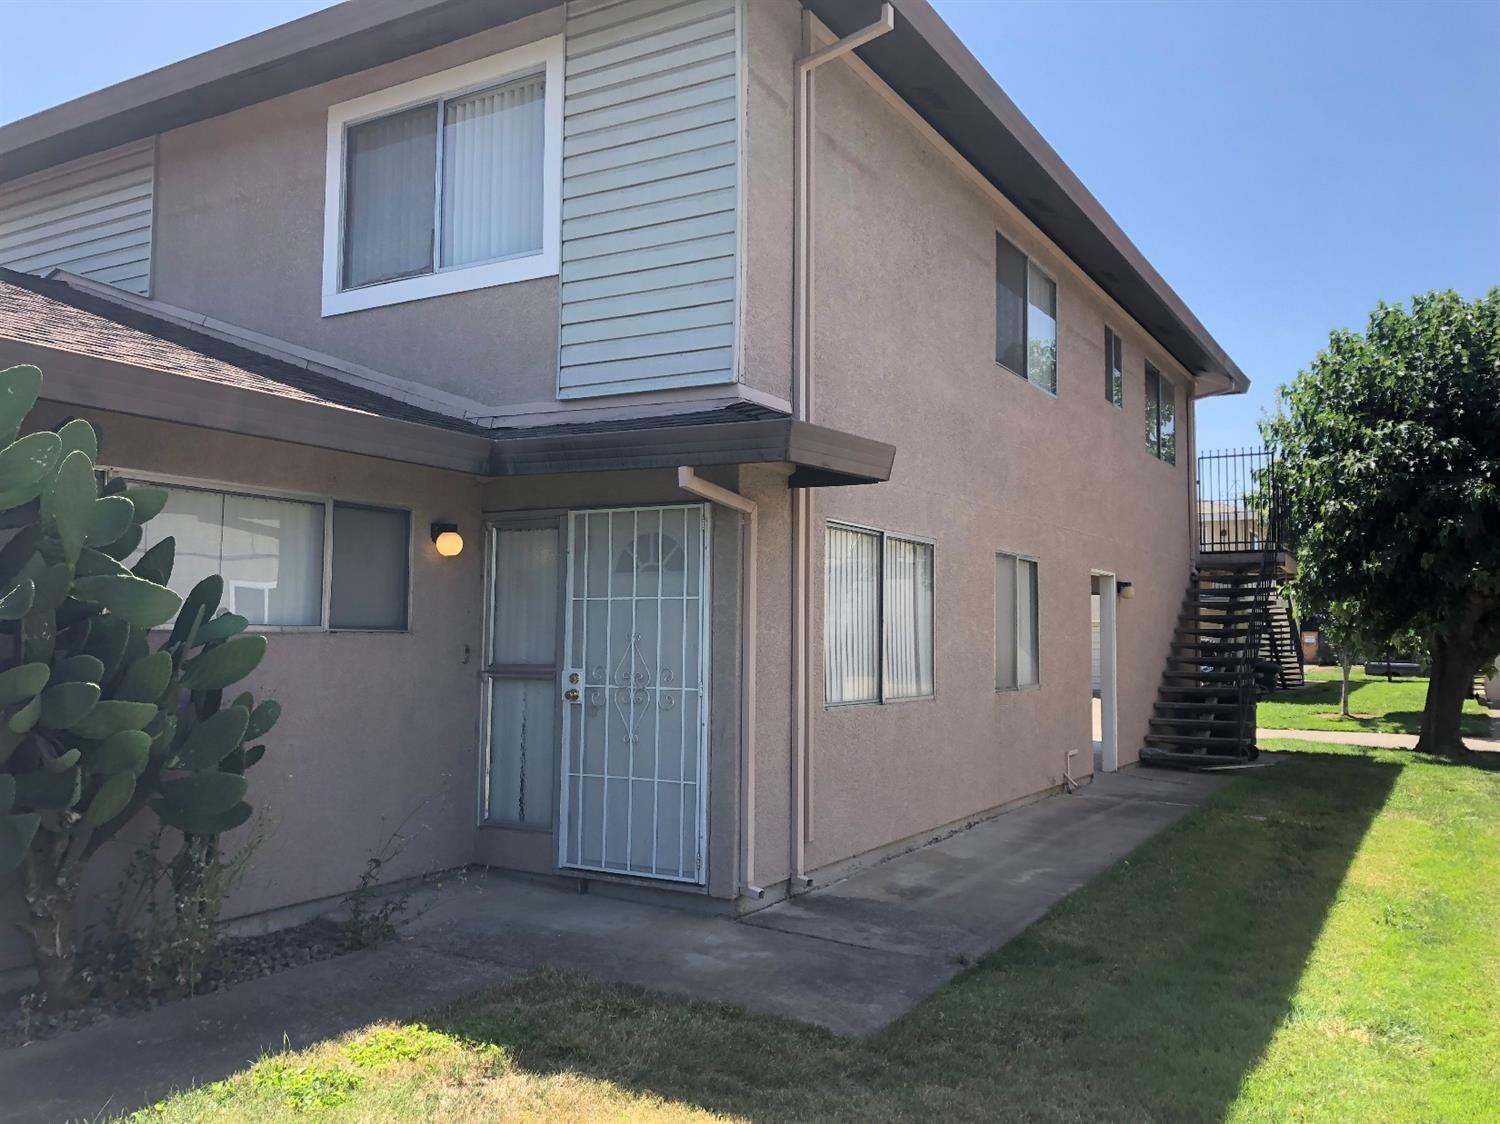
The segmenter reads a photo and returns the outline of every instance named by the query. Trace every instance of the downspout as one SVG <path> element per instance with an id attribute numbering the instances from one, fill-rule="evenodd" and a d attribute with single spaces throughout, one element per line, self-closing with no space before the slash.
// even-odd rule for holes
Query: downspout
<path id="1" fill-rule="evenodd" d="M 814 132 L 812 125 L 814 71 L 821 66 L 894 29 L 894 11 L 891 3 L 883 3 L 878 21 L 822 48 L 814 49 L 813 16 L 803 10 L 803 55 L 795 61 L 794 146 L 793 397 L 794 418 L 809 422 L 813 421 L 813 192 Z M 792 489 L 792 665 L 790 863 L 789 896 L 811 885 L 805 869 L 805 845 L 812 840 L 812 756 L 814 732 L 811 710 L 813 696 L 810 625 L 813 605 L 810 552 L 814 525 L 814 501 L 811 489 Z"/>
<path id="2" fill-rule="evenodd" d="M 742 514 L 747 524 L 741 544 L 742 595 L 741 638 L 741 844 L 740 885 L 742 893 L 761 899 L 766 892 L 755 883 L 755 771 L 757 680 L 756 672 L 757 650 L 758 597 L 756 568 L 758 556 L 758 504 L 741 495 L 699 478 L 692 467 L 678 467 L 678 485 L 682 490 Z"/>

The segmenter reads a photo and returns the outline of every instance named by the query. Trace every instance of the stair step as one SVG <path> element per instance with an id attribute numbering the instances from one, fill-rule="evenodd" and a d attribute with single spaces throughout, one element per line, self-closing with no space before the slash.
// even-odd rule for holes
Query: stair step
<path id="1" fill-rule="evenodd" d="M 1222 747 L 1237 746 L 1241 744 L 1239 739 L 1235 737 L 1196 737 L 1189 735 L 1177 735 L 1148 733 L 1144 739 L 1147 745 L 1162 745 L 1171 746 L 1194 745 Z"/>
<path id="2" fill-rule="evenodd" d="M 1157 711 L 1180 711 L 1193 714 L 1236 714 L 1240 709 L 1239 704 L 1230 702 L 1195 702 L 1189 701 L 1159 700 L 1153 705 Z"/>
<path id="3" fill-rule="evenodd" d="M 1217 720 L 1205 720 L 1188 717 L 1176 718 L 1152 717 L 1148 724 L 1151 731 L 1177 737 L 1184 729 L 1196 732 L 1203 736 L 1238 736 L 1241 727 L 1237 719 L 1229 718 Z"/>

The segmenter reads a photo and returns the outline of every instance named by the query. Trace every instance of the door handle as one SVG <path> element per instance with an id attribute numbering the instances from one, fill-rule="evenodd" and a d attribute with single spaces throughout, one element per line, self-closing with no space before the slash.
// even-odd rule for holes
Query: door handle
<path id="1" fill-rule="evenodd" d="M 576 702 L 580 701 L 580 691 L 576 688 L 569 688 L 564 692 L 563 696 L 566 701 L 572 702 Z"/>

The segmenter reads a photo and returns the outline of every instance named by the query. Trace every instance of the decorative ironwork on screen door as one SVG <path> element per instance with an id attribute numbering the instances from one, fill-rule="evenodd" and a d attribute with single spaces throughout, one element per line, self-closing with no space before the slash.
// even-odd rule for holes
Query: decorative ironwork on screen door
<path id="1" fill-rule="evenodd" d="M 706 813 L 707 617 L 708 510 L 703 504 L 573 512 L 570 516 L 563 698 L 564 780 L 559 818 L 561 866 L 698 883 L 703 881 Z"/>

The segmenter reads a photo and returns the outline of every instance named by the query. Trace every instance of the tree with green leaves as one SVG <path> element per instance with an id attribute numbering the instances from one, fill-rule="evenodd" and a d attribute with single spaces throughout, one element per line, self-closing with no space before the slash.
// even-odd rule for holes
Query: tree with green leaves
<path id="1" fill-rule="evenodd" d="M 210 575 L 183 598 L 168 587 L 176 545 L 168 535 L 141 552 L 145 525 L 164 509 L 168 493 L 114 479 L 101 488 L 96 469 L 98 438 L 90 423 L 76 418 L 57 429 L 17 436 L 41 389 L 42 373 L 31 365 L 0 370 L 0 537 L 9 536 L 0 547 L 0 876 L 17 879 L 26 910 L 19 926 L 27 939 L 48 1006 L 68 1007 L 88 998 L 76 970 L 79 935 L 77 897 L 83 869 L 104 844 L 146 809 L 180 837 L 184 855 L 201 856 L 250 817 L 245 772 L 265 751 L 255 743 L 277 721 L 279 705 L 243 694 L 225 705 L 222 692 L 256 668 L 267 649 L 265 636 L 241 635 L 249 623 L 243 616 L 218 612 L 223 578 Z M 183 867 L 188 878 L 201 862 Z"/>
<path id="2" fill-rule="evenodd" d="M 1450 290 L 1413 298 L 1410 308 L 1380 304 L 1363 334 L 1336 330 L 1311 365 L 1281 390 L 1277 413 L 1262 423 L 1264 435 L 1281 456 L 1281 483 L 1297 545 L 1296 596 L 1308 605 L 1357 604 L 1367 632 L 1388 637 L 1413 628 L 1425 639 L 1432 665 L 1418 749 L 1456 757 L 1466 752 L 1460 736 L 1460 715 L 1476 669 L 1500 647 L 1500 288 L 1470 302 Z"/>

